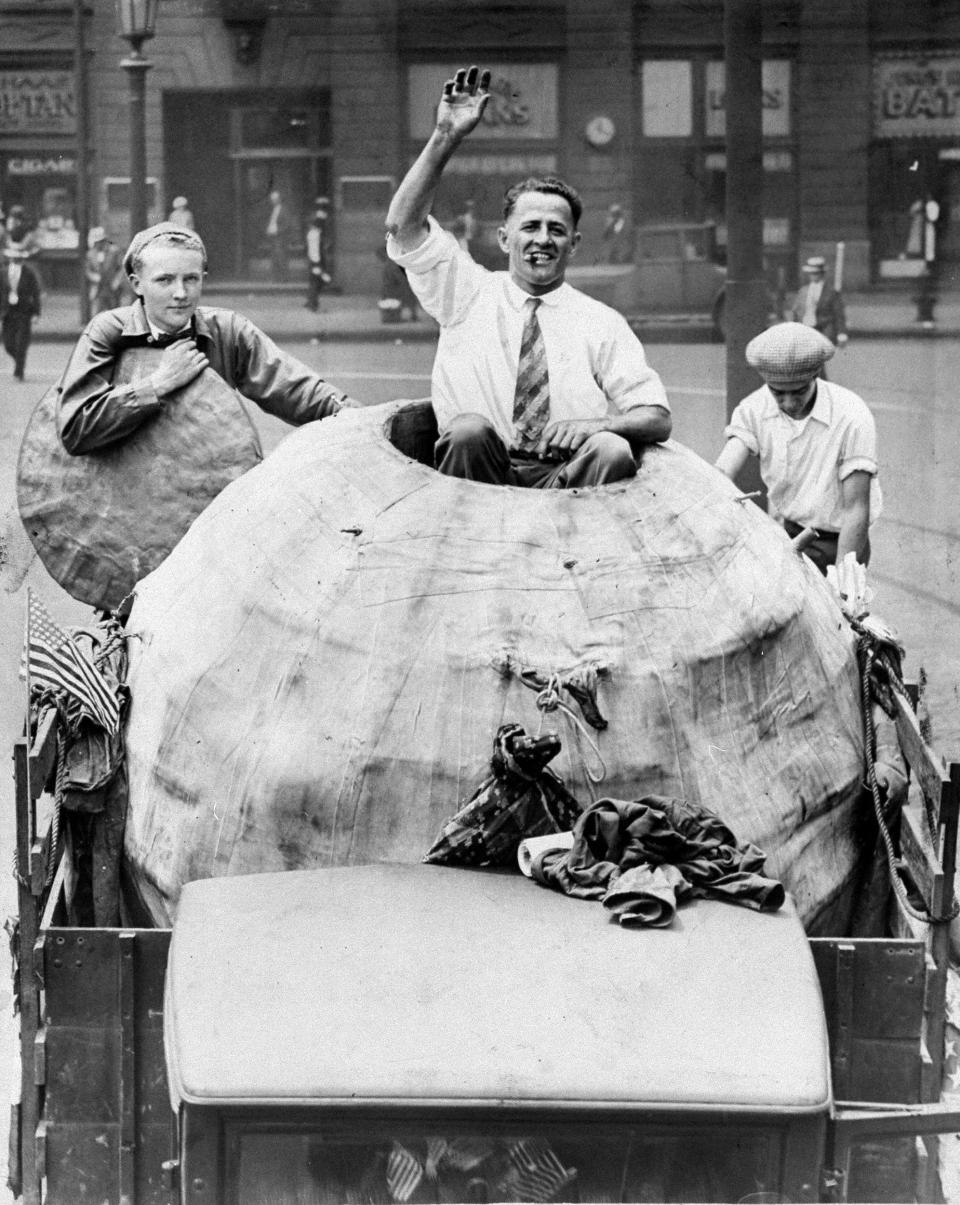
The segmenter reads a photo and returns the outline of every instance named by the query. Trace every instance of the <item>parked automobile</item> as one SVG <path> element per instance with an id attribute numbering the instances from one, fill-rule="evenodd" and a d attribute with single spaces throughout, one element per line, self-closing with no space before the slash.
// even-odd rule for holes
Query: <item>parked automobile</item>
<path id="1" fill-rule="evenodd" d="M 567 270 L 567 279 L 572 285 L 608 304 L 633 320 L 681 318 L 694 324 L 698 319 L 721 339 L 725 336 L 726 271 L 715 224 L 709 223 L 676 223 L 642 226 L 636 231 L 634 260 L 629 264 L 586 264 L 574 262 Z M 775 269 L 765 262 L 765 272 L 768 301 L 768 322 L 779 321 L 783 309 L 782 287 Z"/>

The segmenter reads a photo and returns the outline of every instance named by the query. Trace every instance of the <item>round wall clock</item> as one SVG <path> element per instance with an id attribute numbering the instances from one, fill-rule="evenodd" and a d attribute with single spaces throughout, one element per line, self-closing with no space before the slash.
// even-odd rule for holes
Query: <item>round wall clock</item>
<path id="1" fill-rule="evenodd" d="M 598 115 L 589 120 L 585 128 L 585 135 L 588 142 L 595 147 L 600 147 L 608 145 L 614 137 L 616 131 L 614 123 L 608 116 Z"/>

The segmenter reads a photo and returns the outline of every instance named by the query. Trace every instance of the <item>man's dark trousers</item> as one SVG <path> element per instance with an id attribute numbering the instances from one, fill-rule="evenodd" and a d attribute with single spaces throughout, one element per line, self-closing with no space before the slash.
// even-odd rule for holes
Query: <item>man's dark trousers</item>
<path id="1" fill-rule="evenodd" d="M 636 473 L 636 461 L 626 439 L 611 432 L 601 432 L 591 436 L 568 458 L 562 461 L 538 459 L 511 453 L 490 423 L 477 413 L 457 415 L 435 444 L 435 466 L 443 474 L 486 483 L 537 488 L 570 488 L 604 484 L 633 477 Z"/>

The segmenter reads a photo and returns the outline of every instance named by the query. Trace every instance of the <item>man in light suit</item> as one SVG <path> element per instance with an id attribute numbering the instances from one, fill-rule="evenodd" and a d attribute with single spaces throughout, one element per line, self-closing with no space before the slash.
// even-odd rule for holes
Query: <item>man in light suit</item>
<path id="1" fill-rule="evenodd" d="M 291 221 L 281 194 L 277 189 L 269 193 L 269 210 L 265 230 L 265 236 L 270 251 L 271 267 L 273 279 L 278 282 L 286 280 L 288 268 L 287 255 Z"/>
<path id="2" fill-rule="evenodd" d="M 843 346 L 848 340 L 844 303 L 841 295 L 826 277 L 826 263 L 824 257 L 814 256 L 807 259 L 803 266 L 806 283 L 798 290 L 791 314 L 792 320 L 812 327 L 824 335 L 836 346 Z"/>

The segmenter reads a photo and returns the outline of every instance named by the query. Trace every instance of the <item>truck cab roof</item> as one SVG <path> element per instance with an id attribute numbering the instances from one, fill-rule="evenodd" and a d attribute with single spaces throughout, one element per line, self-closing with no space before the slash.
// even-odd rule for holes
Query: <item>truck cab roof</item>
<path id="1" fill-rule="evenodd" d="M 817 976 L 806 938 L 790 900 L 777 914 L 761 914 L 717 900 L 698 900 L 681 908 L 667 929 L 623 929 L 599 904 L 557 894 L 515 873 L 410 865 L 372 865 L 209 879 L 188 884 L 180 900 L 168 962 L 164 1024 L 170 1087 L 175 1105 L 490 1106 L 623 1110 L 717 1109 L 777 1114 L 823 1112 L 830 1106 L 827 1036 Z"/>

